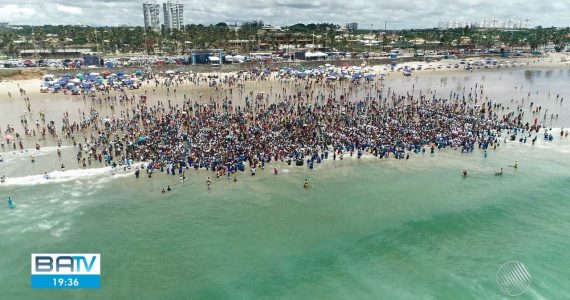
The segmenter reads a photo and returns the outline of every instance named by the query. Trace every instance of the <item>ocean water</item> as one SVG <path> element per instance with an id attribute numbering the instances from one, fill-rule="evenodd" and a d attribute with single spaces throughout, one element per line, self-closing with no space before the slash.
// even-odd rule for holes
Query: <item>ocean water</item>
<path id="1" fill-rule="evenodd" d="M 84 170 L 50 171 L 53 178 L 46 182 L 41 176 L 50 164 L 38 158 L 39 167 L 29 168 L 27 158 L 12 154 L 1 167 L 11 175 L 0 188 L 0 197 L 13 196 L 17 209 L 0 208 L 0 299 L 506 299 L 497 286 L 496 276 L 501 264 L 517 260 L 526 266 L 532 277 L 531 286 L 519 299 L 568 299 L 570 271 L 570 139 L 555 134 L 554 142 L 543 141 L 540 135 L 536 144 L 513 142 L 504 143 L 485 158 L 479 150 L 466 155 L 450 149 L 434 154 L 415 154 L 403 161 L 369 158 L 326 161 L 314 169 L 276 164 L 280 173 L 273 176 L 270 166 L 253 177 L 238 173 L 237 183 L 225 178 L 213 179 L 212 189 L 208 190 L 205 182 L 210 173 L 190 171 L 189 180 L 181 184 L 176 176 L 157 174 L 151 179 L 122 171 L 113 176 L 104 168 Z M 35 290 L 30 287 L 30 253 L 101 253 L 101 288 L 97 290 Z M 547 86 L 569 95 L 566 75 Z M 516 82 L 522 72 L 500 74 L 508 82 Z M 306 177 L 313 186 L 306 190 L 301 187 Z M 504 176 L 494 176 L 494 171 L 503 167 Z M 519 169 L 509 167 L 516 159 L 521 163 Z M 172 192 L 160 193 L 167 184 L 173 188 Z M 461 174 L 463 168 L 470 172 L 466 179 Z M 526 85 L 542 84 L 545 78 Z"/>

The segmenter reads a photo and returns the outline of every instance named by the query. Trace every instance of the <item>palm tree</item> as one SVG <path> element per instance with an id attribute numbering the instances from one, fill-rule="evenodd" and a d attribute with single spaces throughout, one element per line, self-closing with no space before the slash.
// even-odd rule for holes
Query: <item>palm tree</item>
<path id="1" fill-rule="evenodd" d="M 95 28 L 92 30 L 88 30 L 86 34 L 86 38 L 87 40 L 91 45 L 91 49 L 93 50 L 97 50 L 98 46 L 97 45 L 98 40 L 97 35 L 97 29 Z"/>
<path id="2" fill-rule="evenodd" d="M 18 53 L 18 46 L 15 42 L 16 37 L 14 33 L 8 32 L 2 37 L 2 45 L 4 49 L 5 47 L 5 53 L 12 57 L 16 57 Z"/>
<path id="3" fill-rule="evenodd" d="M 145 33 L 143 28 L 139 26 L 138 28 L 137 26 L 129 36 L 130 38 L 129 42 L 131 46 L 132 51 L 137 52 L 142 52 L 144 49 L 144 43 Z"/>
<path id="4" fill-rule="evenodd" d="M 179 48 L 183 48 L 184 47 L 185 35 L 183 31 L 178 29 L 173 29 L 171 34 L 171 38 L 173 42 L 174 46 L 174 52 L 177 54 L 184 51 L 179 51 Z M 179 46 L 183 45 L 182 46 L 182 47 Z"/>
<path id="5" fill-rule="evenodd" d="M 63 48 L 64 54 L 66 51 L 66 45 L 69 33 L 68 33 L 67 29 L 62 29 L 58 34 L 58 40 L 61 44 Z"/>
<path id="6" fill-rule="evenodd" d="M 45 31 L 41 28 L 37 28 L 34 32 L 34 39 L 35 43 L 39 44 L 42 49 L 45 49 L 46 47 L 46 35 Z"/>
<path id="7" fill-rule="evenodd" d="M 110 31 L 108 37 L 109 42 L 110 50 L 116 53 L 118 53 L 122 47 L 122 40 L 121 29 L 116 27 L 114 27 L 110 29 Z"/>
<path id="8" fill-rule="evenodd" d="M 77 32 L 75 28 L 76 27 L 71 27 L 68 29 L 68 33 L 70 37 L 72 40 L 73 45 L 76 52 L 77 52 L 77 42 L 76 44 L 77 36 Z"/>

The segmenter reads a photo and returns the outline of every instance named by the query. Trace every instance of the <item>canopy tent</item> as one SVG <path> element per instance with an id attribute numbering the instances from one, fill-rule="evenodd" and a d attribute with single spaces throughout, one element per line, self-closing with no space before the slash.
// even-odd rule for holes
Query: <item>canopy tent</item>
<path id="1" fill-rule="evenodd" d="M 243 63 L 245 60 L 245 56 L 241 55 L 237 55 L 233 56 L 233 62 L 236 63 Z"/>
<path id="2" fill-rule="evenodd" d="M 43 76 L 43 80 L 46 81 L 54 81 L 54 78 L 55 76 L 51 74 L 47 74 Z"/>
<path id="3" fill-rule="evenodd" d="M 305 54 L 305 58 L 308 59 L 314 59 L 325 58 L 329 56 L 325 53 L 321 52 L 306 52 Z"/>

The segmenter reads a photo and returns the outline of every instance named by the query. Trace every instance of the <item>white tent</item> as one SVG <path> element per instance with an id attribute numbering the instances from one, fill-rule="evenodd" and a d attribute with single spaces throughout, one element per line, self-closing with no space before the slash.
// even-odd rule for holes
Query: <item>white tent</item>
<path id="1" fill-rule="evenodd" d="M 236 55 L 234 56 L 233 57 L 233 63 L 243 63 L 245 60 L 245 56 L 241 55 Z"/>
<path id="2" fill-rule="evenodd" d="M 325 53 L 321 52 L 306 52 L 305 54 L 305 58 L 308 59 L 323 59 L 328 57 L 329 56 Z"/>

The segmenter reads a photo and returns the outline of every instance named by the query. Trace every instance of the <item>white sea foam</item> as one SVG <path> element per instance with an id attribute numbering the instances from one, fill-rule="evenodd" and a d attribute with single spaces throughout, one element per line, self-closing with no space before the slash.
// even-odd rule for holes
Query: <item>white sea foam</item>
<path id="1" fill-rule="evenodd" d="M 63 234 L 71 229 L 71 224 L 70 222 L 66 222 L 62 227 L 59 227 L 54 229 L 50 231 L 50 235 L 51 235 L 55 237 L 61 237 Z"/>
<path id="2" fill-rule="evenodd" d="M 69 148 L 73 148 L 73 146 L 63 146 L 59 147 L 55 146 L 50 146 L 52 147 L 41 147 L 39 151 L 34 148 L 32 148 L 20 150 L 14 150 L 10 149 L 0 153 L 4 158 L 16 157 L 20 158 L 22 157 L 27 159 L 30 155 L 39 156 L 50 154 L 56 152 L 58 148 L 59 149 L 61 150 Z"/>
<path id="3" fill-rule="evenodd" d="M 0 164 L 4 164 L 9 165 L 13 163 L 17 163 L 24 160 L 30 160 L 30 156 L 39 157 L 46 156 L 55 153 L 59 147 L 53 146 L 55 147 L 43 147 L 38 150 L 34 148 L 21 150 L 11 150 L 4 152 L 0 152 L 0 156 L 2 156 L 3 162 Z M 58 149 L 72 148 L 74 146 L 63 146 Z"/>
<path id="4" fill-rule="evenodd" d="M 116 169 L 115 175 L 112 175 L 112 167 L 81 169 L 75 169 L 63 171 L 54 171 L 48 174 L 50 179 L 46 179 L 44 174 L 32 175 L 20 177 L 7 177 L 4 183 L 0 183 L 0 186 L 28 186 L 42 184 L 72 182 L 76 185 L 83 185 L 85 179 L 96 179 L 95 185 L 107 182 L 111 180 L 111 178 L 119 178 L 128 176 L 134 173 L 136 166 L 135 164 L 130 170 L 125 171 L 120 168 Z M 75 197 L 80 195 L 71 195 Z"/>

